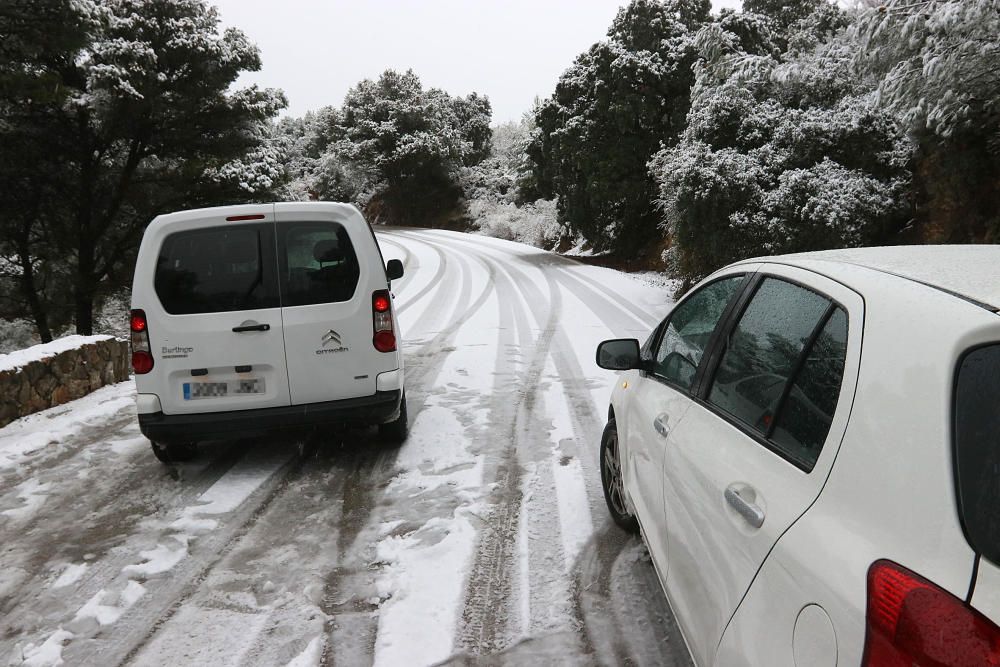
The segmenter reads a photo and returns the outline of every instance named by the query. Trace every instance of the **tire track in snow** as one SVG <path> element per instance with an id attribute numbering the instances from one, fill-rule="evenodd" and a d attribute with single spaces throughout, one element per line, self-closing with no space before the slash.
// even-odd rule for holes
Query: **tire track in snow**
<path id="1" fill-rule="evenodd" d="M 407 295 L 406 301 L 397 308 L 397 314 L 401 314 L 430 294 L 435 290 L 439 290 L 446 285 L 442 280 L 448 268 L 448 261 L 446 255 L 437 247 L 428 243 L 424 244 L 434 250 L 438 257 L 438 265 L 435 273 L 426 285 L 419 290 L 415 294 Z M 387 237 L 409 240 L 413 238 L 410 234 L 383 232 L 383 235 Z M 403 247 L 401 243 L 397 243 L 397 246 Z M 434 302 L 431 303 L 433 308 Z"/>
<path id="2" fill-rule="evenodd" d="M 649 590 L 648 582 L 658 583 L 650 561 L 627 552 L 630 545 L 638 545 L 641 541 L 625 535 L 611 522 L 604 505 L 598 458 L 598 445 L 606 411 L 595 404 L 583 371 L 563 328 L 557 335 L 553 358 L 570 411 L 576 441 L 562 444 L 572 446 L 581 463 L 586 480 L 587 498 L 596 531 L 578 556 L 575 567 L 574 592 L 577 614 L 586 644 L 602 664 L 687 664 L 687 654 L 676 623 L 663 596 L 621 598 L 621 588 L 627 588 L 634 592 Z M 621 326 L 617 320 L 609 318 L 608 310 L 592 310 L 612 331 Z M 546 278 L 561 285 L 566 275 L 560 271 Z M 620 560 L 631 558 L 632 568 L 623 572 Z M 534 289 L 526 277 L 522 277 L 528 293 Z M 576 293 L 584 304 L 592 303 L 584 294 Z M 613 578 L 615 567 L 621 572 Z M 643 545 L 638 552 L 645 553 Z"/>
<path id="3" fill-rule="evenodd" d="M 291 448 L 276 452 L 260 452 L 270 448 L 258 444 L 199 495 L 194 495 L 208 480 L 203 476 L 177 496 L 175 502 L 145 520 L 147 526 L 159 527 L 151 534 L 142 530 L 129 533 L 124 541 L 88 567 L 85 574 L 72 590 L 47 593 L 40 600 L 27 602 L 25 610 L 38 621 L 32 630 L 17 628 L 22 640 L 34 638 L 40 641 L 63 625 L 77 636 L 64 647 L 65 660 L 71 664 L 117 664 L 140 645 L 161 620 L 185 597 L 185 592 L 224 551 L 226 547 L 261 507 L 269 501 L 293 458 Z M 206 530 L 175 526 L 180 521 L 197 522 L 203 507 L 198 498 L 212 499 L 234 486 L 247 496 L 228 513 L 217 515 L 222 524 Z M 119 607 L 110 623 L 113 630 L 105 633 L 99 621 L 89 621 L 83 611 L 88 605 L 104 604 L 130 586 L 129 581 L 138 582 L 144 590 L 140 598 Z M 258 474 L 261 466 L 270 471 L 259 484 L 247 487 L 247 473 Z M 165 566 L 166 578 L 155 570 Z"/>
<path id="4" fill-rule="evenodd" d="M 503 448 L 494 464 L 484 471 L 485 482 L 495 487 L 489 498 L 491 508 L 481 535 L 469 579 L 468 591 L 459 632 L 459 643 L 474 654 L 489 654 L 505 649 L 520 628 L 510 628 L 513 602 L 511 581 L 515 579 L 518 541 L 520 533 L 526 459 L 534 458 L 531 445 L 539 382 L 561 311 L 561 303 L 557 300 L 549 305 L 547 318 L 538 319 L 539 333 L 533 342 L 526 345 L 530 323 L 527 313 L 519 302 L 522 296 L 498 264 L 488 258 L 487 263 L 493 267 L 493 280 L 501 286 L 501 309 L 520 329 L 519 348 L 532 347 L 531 358 L 523 375 L 519 378 L 514 401 L 509 400 L 510 389 L 498 387 L 491 402 L 490 419 L 494 432 L 504 434 Z M 518 584 L 525 588 L 530 607 L 533 591 L 528 580 Z"/>
<path id="5" fill-rule="evenodd" d="M 302 464 L 286 477 L 283 490 L 262 510 L 249 528 L 209 570 L 195 591 L 138 651 L 131 664 L 198 664 L 204 659 L 184 659 L 189 634 L 204 626 L 240 625 L 239 632 L 213 639 L 214 655 L 239 656 L 241 664 L 286 664 L 318 639 L 321 659 L 327 664 L 370 662 L 375 625 L 370 607 L 361 624 L 344 611 L 344 602 L 368 599 L 375 595 L 367 560 L 359 564 L 344 562 L 372 512 L 392 470 L 395 452 L 384 450 L 370 432 L 351 431 L 312 437 Z M 348 569 L 359 565 L 364 581 L 353 581 Z M 328 590 L 332 581 L 338 584 L 337 590 Z"/>
<path id="6" fill-rule="evenodd" d="M 590 457 L 591 446 L 595 450 L 603 424 L 603 411 L 598 410 L 565 330 L 561 327 L 552 346 L 552 355 L 570 411 L 576 441 L 559 443 L 562 448 L 570 447 L 570 453 L 581 462 L 586 480 L 587 500 L 592 516 L 602 527 L 588 542 L 579 555 L 572 584 L 576 621 L 584 632 L 584 653 L 596 655 L 603 664 L 614 664 L 629 660 L 649 665 L 649 651 L 636 653 L 629 646 L 645 647 L 656 646 L 660 637 L 677 637 L 679 632 L 668 610 L 650 613 L 648 608 L 637 609 L 636 620 L 642 620 L 636 627 L 629 625 L 630 619 L 612 611 L 611 571 L 628 543 L 610 522 L 605 512 L 596 452 Z M 590 295 L 587 287 L 568 277 L 566 271 L 545 271 L 550 294 L 557 286 L 569 290 L 612 330 L 621 329 L 620 310 L 599 295 Z M 527 275 L 512 267 L 506 267 L 516 277 L 527 304 L 537 307 L 545 302 L 541 291 Z M 552 266 L 551 262 L 537 262 L 533 253 L 517 257 L 532 266 Z M 648 577 L 652 566 L 645 561 L 636 567 Z M 622 636 L 628 636 L 639 641 L 623 642 Z M 556 639 L 563 644 L 567 641 L 561 635 Z M 593 592 L 595 586 L 602 592 L 599 596 Z M 626 579 L 625 584 L 634 583 L 634 579 Z"/>
<path id="7" fill-rule="evenodd" d="M 118 556 L 126 548 L 136 529 L 151 514 L 163 514 L 191 503 L 229 469 L 238 458 L 237 444 L 232 445 L 208 464 L 183 466 L 180 470 L 186 477 L 181 484 L 169 482 L 169 476 L 176 470 L 167 470 L 150 455 L 147 442 L 139 436 L 134 414 L 129 413 L 130 422 L 123 431 L 109 432 L 107 437 L 126 436 L 115 440 L 127 442 L 137 440 L 144 445 L 122 457 L 108 456 L 114 444 L 89 444 L 90 461 L 81 461 L 77 471 L 63 467 L 47 471 L 43 477 L 64 477 L 28 527 L 15 535 L 6 535 L 0 565 L 5 573 L 21 571 L 25 573 L 15 592 L 0 599 L 0 637 L 35 631 L 44 626 L 46 613 L 58 613 L 73 596 L 62 590 L 52 599 L 51 588 L 56 571 L 70 566 L 86 568 L 73 586 L 88 597 L 108 586 L 127 563 Z"/>

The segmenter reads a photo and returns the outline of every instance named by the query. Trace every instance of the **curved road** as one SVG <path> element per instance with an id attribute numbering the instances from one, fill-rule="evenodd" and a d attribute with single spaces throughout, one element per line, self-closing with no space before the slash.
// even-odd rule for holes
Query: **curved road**
<path id="1" fill-rule="evenodd" d="M 370 431 L 327 432 L 205 444 L 197 462 L 167 468 L 154 460 L 135 423 L 129 382 L 0 428 L 0 664 L 55 665 L 197 665 L 478 664 L 572 664 L 685 665 L 684 649 L 643 546 L 610 523 L 601 492 L 596 453 L 614 375 L 594 367 L 595 344 L 609 337 L 645 337 L 669 307 L 668 293 L 614 271 L 588 266 L 520 244 L 437 230 L 388 229 L 377 234 L 386 258 L 401 258 L 407 273 L 393 285 L 403 331 L 411 435 L 400 449 L 384 448 Z"/>

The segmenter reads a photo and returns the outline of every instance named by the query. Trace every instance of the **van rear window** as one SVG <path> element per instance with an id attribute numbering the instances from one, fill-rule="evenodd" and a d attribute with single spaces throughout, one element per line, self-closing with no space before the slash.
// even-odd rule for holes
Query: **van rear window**
<path id="1" fill-rule="evenodd" d="M 281 283 L 282 305 L 286 307 L 348 301 L 352 299 L 359 281 L 360 269 L 356 253 L 347 230 L 342 225 L 332 222 L 298 222 L 278 224 L 278 252 Z"/>
<path id="2" fill-rule="evenodd" d="M 1000 565 L 1000 343 L 974 349 L 966 354 L 958 368 L 954 412 L 954 437 L 957 493 L 962 521 L 971 547 L 993 563 Z"/>
<path id="3" fill-rule="evenodd" d="M 269 224 L 240 225 L 177 232 L 166 236 L 157 261 L 154 282 L 156 292 L 165 310 L 171 314 L 192 314 L 262 309 L 279 307 L 279 303 L 273 257 L 273 225 Z"/>

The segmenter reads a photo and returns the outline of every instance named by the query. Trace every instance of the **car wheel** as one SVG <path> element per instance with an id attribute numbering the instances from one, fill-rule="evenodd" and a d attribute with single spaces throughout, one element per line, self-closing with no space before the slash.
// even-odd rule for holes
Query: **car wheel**
<path id="1" fill-rule="evenodd" d="M 197 447 L 196 443 L 175 443 L 165 444 L 151 441 L 151 447 L 154 455 L 157 459 L 166 464 L 171 464 L 193 460 L 197 455 Z"/>
<path id="2" fill-rule="evenodd" d="M 607 506 L 615 523 L 625 530 L 634 533 L 638 531 L 639 527 L 637 519 L 630 513 L 626 504 L 619 452 L 619 440 L 615 420 L 611 418 L 605 428 L 602 437 L 600 452 L 602 485 Z"/>
<path id="3" fill-rule="evenodd" d="M 395 420 L 382 424 L 378 427 L 380 439 L 385 443 L 394 445 L 402 443 L 406 439 L 408 432 L 408 419 L 405 390 L 401 398 L 399 414 Z"/>

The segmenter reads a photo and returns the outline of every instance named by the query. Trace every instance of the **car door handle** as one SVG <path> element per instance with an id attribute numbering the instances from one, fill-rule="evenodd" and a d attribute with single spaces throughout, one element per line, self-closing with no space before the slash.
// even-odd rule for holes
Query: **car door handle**
<path id="1" fill-rule="evenodd" d="M 734 485 L 726 489 L 724 495 L 728 504 L 736 510 L 736 512 L 754 528 L 759 528 L 764 524 L 765 515 L 762 509 L 758 506 L 742 497 L 737 489 Z"/>
<path id="2" fill-rule="evenodd" d="M 266 324 L 241 325 L 232 328 L 232 331 L 238 333 L 254 331 L 270 331 L 270 325 L 265 323 Z"/>
<path id="3" fill-rule="evenodd" d="M 669 415 L 665 413 L 662 413 L 656 417 L 653 422 L 653 426 L 657 433 L 663 437 L 667 437 L 669 434 L 670 428 L 668 424 L 669 419 Z"/>

